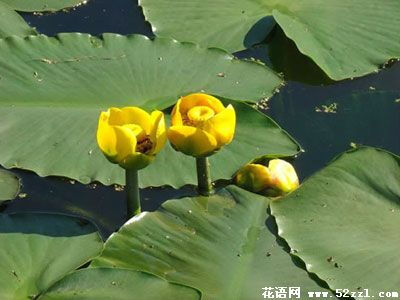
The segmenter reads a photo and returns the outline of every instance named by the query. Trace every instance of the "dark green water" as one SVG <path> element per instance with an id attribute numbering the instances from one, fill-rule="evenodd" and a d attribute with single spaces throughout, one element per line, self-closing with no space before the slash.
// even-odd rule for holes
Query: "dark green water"
<path id="1" fill-rule="evenodd" d="M 259 47 L 236 54 L 242 58 L 256 57 L 286 75 L 287 85 L 267 103 L 268 108 L 262 110 L 277 122 L 299 142 L 306 151 L 295 160 L 295 165 L 302 180 L 322 168 L 338 154 L 350 148 L 350 144 L 362 144 L 384 148 L 400 155 L 400 103 L 394 101 L 400 98 L 400 62 L 389 65 L 378 73 L 361 78 L 339 82 L 330 82 L 312 61 L 299 53 L 291 41 L 285 38 L 277 28 L 271 34 L 271 47 Z M 112 187 L 91 184 L 87 186 L 56 178 L 41 178 L 28 171 L 16 171 L 23 179 L 23 192 L 28 194 L 26 198 L 16 200 L 7 207 L 6 212 L 27 211 L 69 212 L 96 219 L 105 236 L 117 229 L 124 221 L 125 202 L 124 193 L 117 191 Z M 60 32 L 84 32 L 96 35 L 106 32 L 125 34 L 135 33 L 153 36 L 150 25 L 145 21 L 140 8 L 131 0 L 91 0 L 88 4 L 71 11 L 39 16 L 24 13 L 23 17 L 40 32 L 47 35 L 54 35 Z M 141 191 L 144 210 L 154 210 L 165 200 L 195 193 L 191 186 L 178 190 L 167 188 L 149 188 Z M 285 43 L 285 50 L 277 50 L 274 46 L 276 42 Z M 323 105 L 330 108 L 326 113 Z"/>

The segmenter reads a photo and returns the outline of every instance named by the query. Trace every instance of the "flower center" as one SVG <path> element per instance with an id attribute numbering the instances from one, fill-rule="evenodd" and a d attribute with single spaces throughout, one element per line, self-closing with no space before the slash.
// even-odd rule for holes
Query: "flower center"
<path id="1" fill-rule="evenodd" d="M 136 152 L 139 152 L 145 154 L 152 150 L 153 146 L 153 144 L 148 136 L 145 137 L 145 138 L 137 142 L 136 148 Z"/>
<path id="2" fill-rule="evenodd" d="M 144 153 L 145 154 L 150 151 L 153 147 L 153 144 L 149 137 L 146 133 L 144 129 L 138 125 L 134 124 L 127 124 L 123 126 L 128 128 L 133 132 L 137 139 L 136 152 Z"/>
<path id="3" fill-rule="evenodd" d="M 207 106 L 195 106 L 188 111 L 187 115 L 190 121 L 196 124 L 197 123 L 206 121 L 213 117 L 215 114 L 214 110 Z"/>

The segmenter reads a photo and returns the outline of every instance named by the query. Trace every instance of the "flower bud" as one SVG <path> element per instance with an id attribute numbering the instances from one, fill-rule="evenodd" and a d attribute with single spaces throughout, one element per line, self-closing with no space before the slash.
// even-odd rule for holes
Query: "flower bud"
<path id="1" fill-rule="evenodd" d="M 284 160 L 278 159 L 274 159 L 269 162 L 268 167 L 273 177 L 271 184 L 271 187 L 280 191 L 287 193 L 292 191 L 296 189 L 299 185 L 299 180 L 296 172 L 293 166 L 289 163 Z"/>
<path id="2" fill-rule="evenodd" d="M 238 186 L 253 192 L 260 192 L 273 189 L 272 190 L 277 193 L 267 193 L 270 194 L 276 194 L 281 195 L 295 190 L 299 185 L 298 177 L 295 170 L 291 164 L 281 159 L 274 159 L 269 161 L 268 167 L 260 164 L 249 164 L 243 167 L 236 173 L 235 182 Z"/>

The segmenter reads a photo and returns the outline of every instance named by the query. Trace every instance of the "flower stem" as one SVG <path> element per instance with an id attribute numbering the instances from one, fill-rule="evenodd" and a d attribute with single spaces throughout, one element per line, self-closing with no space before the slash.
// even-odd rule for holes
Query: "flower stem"
<path id="1" fill-rule="evenodd" d="M 125 190 L 126 188 L 127 202 L 127 218 L 128 220 L 132 217 L 140 213 L 141 211 L 140 197 L 138 179 L 138 170 L 134 169 L 126 169 L 126 185 Z"/>
<path id="2" fill-rule="evenodd" d="M 212 193 L 212 187 L 209 162 L 207 157 L 198 157 L 200 158 L 196 158 L 197 176 L 198 180 L 198 190 L 199 194 L 206 196 L 210 196 Z"/>

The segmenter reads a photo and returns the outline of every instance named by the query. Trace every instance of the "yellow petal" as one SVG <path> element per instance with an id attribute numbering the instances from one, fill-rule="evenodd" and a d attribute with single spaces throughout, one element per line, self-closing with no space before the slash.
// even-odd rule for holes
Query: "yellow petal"
<path id="1" fill-rule="evenodd" d="M 150 164 L 153 160 L 155 156 L 149 155 L 148 155 L 136 152 L 136 153 L 129 155 L 122 160 L 119 164 L 122 168 L 127 169 L 134 169 L 139 170 L 144 168 Z"/>
<path id="2" fill-rule="evenodd" d="M 232 105 L 228 105 L 225 109 L 210 119 L 205 122 L 202 128 L 217 139 L 217 144 L 219 148 L 224 145 L 229 144 L 232 140 L 234 135 L 236 123 L 236 116 L 235 111 Z"/>
<path id="3" fill-rule="evenodd" d="M 274 178 L 274 183 L 273 181 L 272 186 L 286 193 L 294 190 L 299 186 L 299 182 L 298 177 L 294 168 L 291 164 L 283 160 L 279 159 L 274 159 L 269 162 L 268 167 L 272 174 Z"/>
<path id="4" fill-rule="evenodd" d="M 125 118 L 125 114 L 123 113 L 121 109 L 113 107 L 112 107 L 108 109 L 107 113 L 109 114 L 108 123 L 111 126 L 121 126 L 125 124 L 126 124 Z"/>
<path id="5" fill-rule="evenodd" d="M 187 114 L 187 113 L 192 107 L 197 106 L 206 106 L 211 108 L 216 113 L 218 113 L 225 109 L 224 108 L 224 107 L 220 100 L 210 95 L 205 94 L 201 93 L 195 93 L 183 97 L 180 99 L 179 108 L 180 113 L 183 115 Z"/>
<path id="6" fill-rule="evenodd" d="M 145 138 L 146 138 L 147 135 L 144 129 L 140 126 L 136 124 L 127 124 L 122 126 L 122 127 L 127 128 L 132 131 L 132 132 L 135 136 L 137 141 L 139 141 Z"/>
<path id="7" fill-rule="evenodd" d="M 164 115 L 161 111 L 156 111 L 151 112 L 151 126 L 150 139 L 154 145 L 152 151 L 149 153 L 154 154 L 155 154 L 159 152 L 165 144 L 167 138 L 166 133 L 166 129 Z"/>
<path id="8" fill-rule="evenodd" d="M 136 137 L 132 130 L 126 127 L 122 126 L 113 126 L 114 132 L 115 130 L 116 140 L 116 149 L 117 155 L 116 159 L 118 163 L 122 162 L 127 156 L 137 153 L 135 152 L 137 142 Z"/>
<path id="9" fill-rule="evenodd" d="M 123 116 L 125 124 L 134 124 L 138 125 L 145 130 L 146 134 L 150 134 L 151 126 L 151 119 L 149 114 L 145 111 L 144 110 L 137 107 L 125 107 L 121 109 Z"/>
<path id="10" fill-rule="evenodd" d="M 214 137 L 202 130 L 194 127 L 188 126 L 171 126 L 168 131 L 168 138 L 173 146 L 176 150 L 195 157 L 204 156 L 210 154 L 217 149 L 217 143 Z"/>
<path id="11" fill-rule="evenodd" d="M 267 188 L 270 184 L 272 179 L 272 175 L 269 169 L 265 166 L 258 164 L 248 164 L 240 169 L 236 174 L 235 179 L 236 184 L 241 187 L 247 190 L 254 192 L 259 192 Z"/>
<path id="12" fill-rule="evenodd" d="M 171 113 L 171 122 L 172 126 L 181 126 L 183 125 L 182 116 L 180 112 L 180 109 L 181 99 L 179 99 L 173 109 Z"/>
<path id="13" fill-rule="evenodd" d="M 101 112 L 99 119 L 97 133 L 97 142 L 99 147 L 106 157 L 112 162 L 116 163 L 115 158 L 117 155 L 117 141 L 115 132 L 113 128 L 108 123 L 110 112 L 109 111 L 105 112 Z"/>

